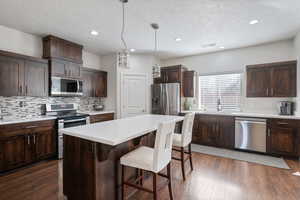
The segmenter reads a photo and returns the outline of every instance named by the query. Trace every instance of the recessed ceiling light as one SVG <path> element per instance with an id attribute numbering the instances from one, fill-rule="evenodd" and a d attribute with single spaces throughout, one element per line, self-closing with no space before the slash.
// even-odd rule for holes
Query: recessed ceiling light
<path id="1" fill-rule="evenodd" d="M 92 35 L 96 36 L 100 34 L 96 31 L 94 30 L 92 30 L 91 32 L 91 36 Z"/>
<path id="2" fill-rule="evenodd" d="M 218 47 L 221 49 L 222 49 L 226 48 L 223 46 Z"/>
<path id="3" fill-rule="evenodd" d="M 251 25 L 257 24 L 259 21 L 257 20 L 252 20 L 248 23 Z"/>
<path id="4" fill-rule="evenodd" d="M 130 49 L 130 52 L 135 52 L 136 50 L 137 49 L 132 49 L 134 48 Z"/>
<path id="5" fill-rule="evenodd" d="M 182 41 L 182 39 L 180 38 L 175 38 L 175 41 L 178 42 Z"/>

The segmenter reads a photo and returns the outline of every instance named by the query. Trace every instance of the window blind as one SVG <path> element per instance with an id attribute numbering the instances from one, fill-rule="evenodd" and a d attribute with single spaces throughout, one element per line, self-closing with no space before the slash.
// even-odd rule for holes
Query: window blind
<path id="1" fill-rule="evenodd" d="M 234 74 L 211 75 L 203 76 L 199 76 L 199 104 L 203 108 L 210 110 L 217 110 L 218 100 L 220 101 L 221 106 L 222 110 L 240 111 L 241 89 L 241 74 L 236 73 Z"/>

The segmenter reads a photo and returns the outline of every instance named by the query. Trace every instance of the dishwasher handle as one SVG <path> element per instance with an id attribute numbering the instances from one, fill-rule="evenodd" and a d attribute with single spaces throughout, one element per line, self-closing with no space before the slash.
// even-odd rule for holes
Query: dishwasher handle
<path id="1" fill-rule="evenodd" d="M 258 121 L 248 121 L 236 120 L 236 123 L 247 124 L 257 124 L 266 125 L 266 122 Z"/>
<path id="2" fill-rule="evenodd" d="M 267 119 L 255 118 L 241 118 L 237 117 L 236 119 L 235 117 L 235 121 L 241 121 L 251 123 L 253 122 L 256 123 L 258 122 L 267 123 Z"/>

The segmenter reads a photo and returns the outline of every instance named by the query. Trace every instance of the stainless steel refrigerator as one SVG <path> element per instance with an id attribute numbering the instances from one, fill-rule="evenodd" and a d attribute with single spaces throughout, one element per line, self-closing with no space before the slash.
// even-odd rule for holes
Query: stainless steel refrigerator
<path id="1" fill-rule="evenodd" d="M 152 87 L 152 114 L 173 115 L 178 115 L 180 111 L 180 84 L 178 83 L 167 83 L 165 84 L 153 84 Z"/>

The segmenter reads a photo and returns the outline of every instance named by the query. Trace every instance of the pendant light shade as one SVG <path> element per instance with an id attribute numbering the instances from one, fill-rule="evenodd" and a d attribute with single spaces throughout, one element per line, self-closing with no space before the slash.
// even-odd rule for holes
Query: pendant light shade
<path id="1" fill-rule="evenodd" d="M 123 44 L 124 48 L 121 52 L 118 53 L 118 66 L 120 67 L 129 68 L 129 57 L 130 57 L 126 41 L 124 38 L 125 26 L 125 4 L 128 3 L 128 0 L 120 0 L 120 1 L 122 4 L 122 27 L 121 36 L 121 40 Z"/>
<path id="2" fill-rule="evenodd" d="M 161 67 L 157 62 L 152 68 L 152 72 L 153 78 L 159 78 L 161 75 Z M 159 25 L 155 23 L 152 23 L 151 26 L 154 30 L 155 34 L 155 48 L 154 53 L 155 51 L 155 56 L 157 56 L 157 32 L 159 28 Z"/>

